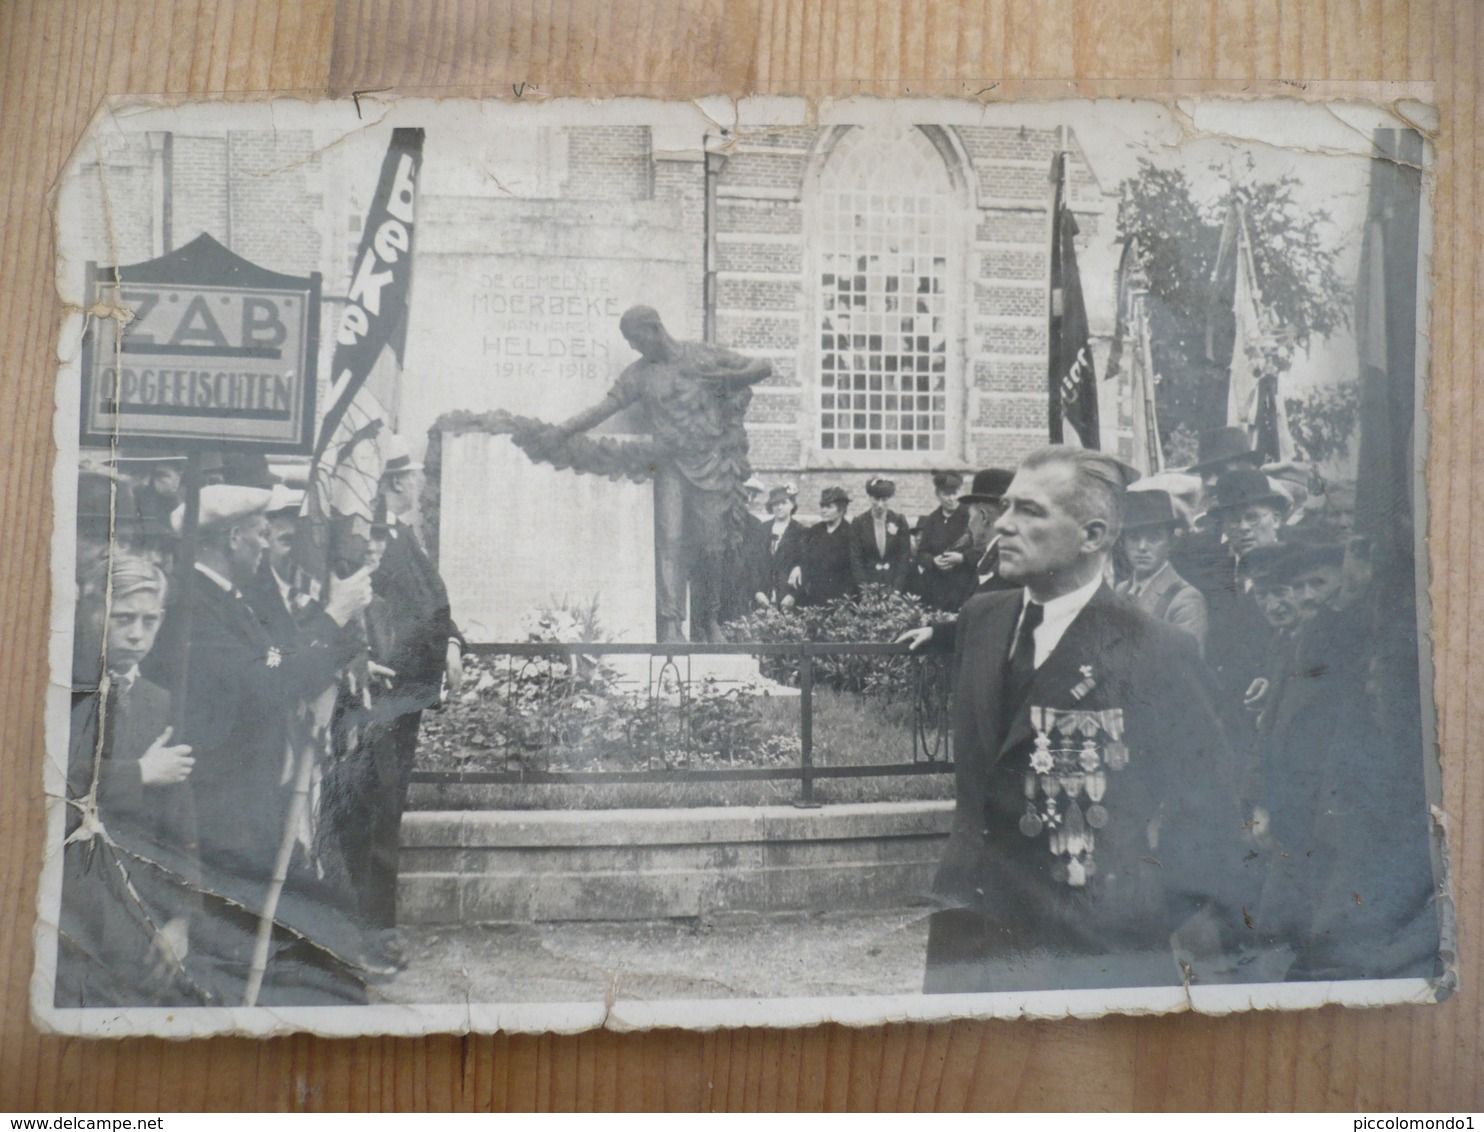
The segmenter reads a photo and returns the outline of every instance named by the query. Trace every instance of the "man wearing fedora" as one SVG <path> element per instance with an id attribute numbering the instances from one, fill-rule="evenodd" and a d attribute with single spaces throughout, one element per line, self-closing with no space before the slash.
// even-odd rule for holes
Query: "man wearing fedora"
<path id="1" fill-rule="evenodd" d="M 1170 564 L 1171 549 L 1185 523 L 1177 514 L 1170 493 L 1153 489 L 1127 492 L 1122 541 L 1133 574 L 1117 586 L 1117 592 L 1127 596 L 1143 611 L 1193 636 L 1199 650 L 1204 651 L 1207 629 L 1206 603 L 1202 594 L 1179 575 Z"/>
<path id="2" fill-rule="evenodd" d="M 851 568 L 857 587 L 862 588 L 868 585 L 882 585 L 899 591 L 905 582 L 911 562 L 910 535 L 905 517 L 888 506 L 897 489 L 893 480 L 882 476 L 874 476 L 867 480 L 865 487 L 870 503 L 869 510 L 851 521 Z"/>
<path id="3" fill-rule="evenodd" d="M 998 547 L 993 528 L 999 516 L 1004 493 L 1013 479 L 1014 473 L 1005 469 L 989 468 L 975 473 L 969 492 L 960 496 L 959 501 L 968 511 L 967 527 L 972 549 L 974 594 L 1016 587 L 1001 576 L 998 567 Z"/>
<path id="4" fill-rule="evenodd" d="M 1236 736 L 1250 729 L 1250 720 L 1244 704 L 1253 681 L 1262 676 L 1264 659 L 1271 646 L 1272 631 L 1248 590 L 1248 583 L 1241 575 L 1240 562 L 1254 550 L 1278 544 L 1289 499 L 1274 488 L 1264 473 L 1255 467 L 1239 467 L 1218 477 L 1209 495 L 1205 521 L 1209 531 L 1218 532 L 1226 547 L 1224 563 L 1220 571 L 1211 571 L 1202 589 L 1207 602 L 1208 628 L 1206 658 L 1221 685 L 1223 718 Z"/>
<path id="5" fill-rule="evenodd" d="M 804 546 L 803 578 L 804 604 L 818 606 L 834 600 L 854 596 L 857 588 L 852 568 L 851 529 L 845 519 L 850 499 L 843 487 L 831 486 L 822 490 L 820 502 L 821 521 L 809 530 Z"/>
<path id="6" fill-rule="evenodd" d="M 1206 430 L 1199 436 L 1197 461 L 1184 470 L 1186 474 L 1200 477 L 1204 502 L 1208 505 L 1213 501 L 1216 481 L 1230 472 L 1259 469 L 1263 457 L 1253 449 L 1244 429 L 1232 426 Z M 1231 558 L 1218 529 L 1208 525 L 1194 529 L 1172 549 L 1172 565 L 1181 576 L 1208 596 L 1213 590 L 1229 586 L 1231 578 Z"/>
<path id="7" fill-rule="evenodd" d="M 930 921 L 924 990 L 934 994 L 1088 987 L 1177 985 L 1183 980 L 1173 937 L 1205 938 L 1201 959 L 1220 963 L 1240 930 L 1241 821 L 1228 753 L 1193 640 L 1119 598 L 1103 579 L 1122 519 L 1125 475 L 1101 452 L 1053 445 L 1026 456 L 1006 492 L 995 532 L 1000 538 L 999 572 L 1017 588 L 971 597 L 958 617 L 954 696 L 955 811 L 947 848 L 933 886 L 940 907 Z"/>

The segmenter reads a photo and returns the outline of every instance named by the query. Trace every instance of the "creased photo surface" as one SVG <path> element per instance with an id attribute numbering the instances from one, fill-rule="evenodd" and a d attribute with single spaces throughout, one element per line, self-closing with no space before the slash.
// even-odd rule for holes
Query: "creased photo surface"
<path id="1" fill-rule="evenodd" d="M 1425 440 L 1432 129 L 1428 107 L 1267 101 L 384 101 L 109 107 L 97 117 L 62 177 L 56 203 L 60 300 L 52 645 L 44 783 L 49 809 L 32 1012 L 43 1028 L 93 1036 L 697 1027 L 1431 1002 L 1452 992 L 1454 959 L 1428 649 Z"/>

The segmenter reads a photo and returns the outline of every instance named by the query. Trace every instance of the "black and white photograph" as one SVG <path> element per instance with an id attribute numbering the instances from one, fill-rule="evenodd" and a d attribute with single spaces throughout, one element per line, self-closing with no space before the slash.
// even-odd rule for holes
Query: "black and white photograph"
<path id="1" fill-rule="evenodd" d="M 500 102 L 385 100 L 105 106 L 74 154 L 54 197 L 60 302 L 45 852 L 32 1012 L 44 1029 L 88 1036 L 624 1029 L 1432 1003 L 1453 993 L 1455 959 L 1431 680 L 1425 481 L 1432 109 L 1311 101 L 548 100 L 534 94 Z"/>

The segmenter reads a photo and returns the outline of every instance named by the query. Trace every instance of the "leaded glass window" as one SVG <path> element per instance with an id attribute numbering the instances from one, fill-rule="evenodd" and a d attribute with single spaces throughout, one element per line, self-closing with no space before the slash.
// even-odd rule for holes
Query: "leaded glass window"
<path id="1" fill-rule="evenodd" d="M 950 302 L 950 230 L 954 189 L 942 157 L 921 128 L 903 127 L 895 129 L 854 128 L 838 142 L 821 172 L 819 190 L 818 343 L 819 446 L 823 450 L 937 452 L 947 448 Z"/>

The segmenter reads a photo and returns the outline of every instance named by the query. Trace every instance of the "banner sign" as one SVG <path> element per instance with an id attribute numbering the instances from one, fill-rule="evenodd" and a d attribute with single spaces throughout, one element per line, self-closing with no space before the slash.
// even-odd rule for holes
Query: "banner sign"
<path id="1" fill-rule="evenodd" d="M 331 402 L 321 425 L 315 456 L 321 455 L 329 445 L 346 412 L 385 348 L 389 345 L 400 361 L 406 336 L 406 321 L 412 269 L 412 249 L 417 181 L 422 161 L 424 131 L 420 128 L 394 128 L 361 239 L 347 305 L 337 329 L 335 350 L 331 366 Z M 363 422 L 354 421 L 350 430 L 358 429 Z"/>
<path id="2" fill-rule="evenodd" d="M 108 296 L 134 313 L 127 324 L 103 317 L 93 321 L 83 343 L 82 444 L 91 446 L 168 445 L 178 449 L 249 449 L 277 453 L 310 453 L 313 443 L 321 278 L 318 273 L 302 278 L 272 272 L 234 254 L 207 234 L 156 260 L 123 267 L 90 267 L 91 297 Z"/>

